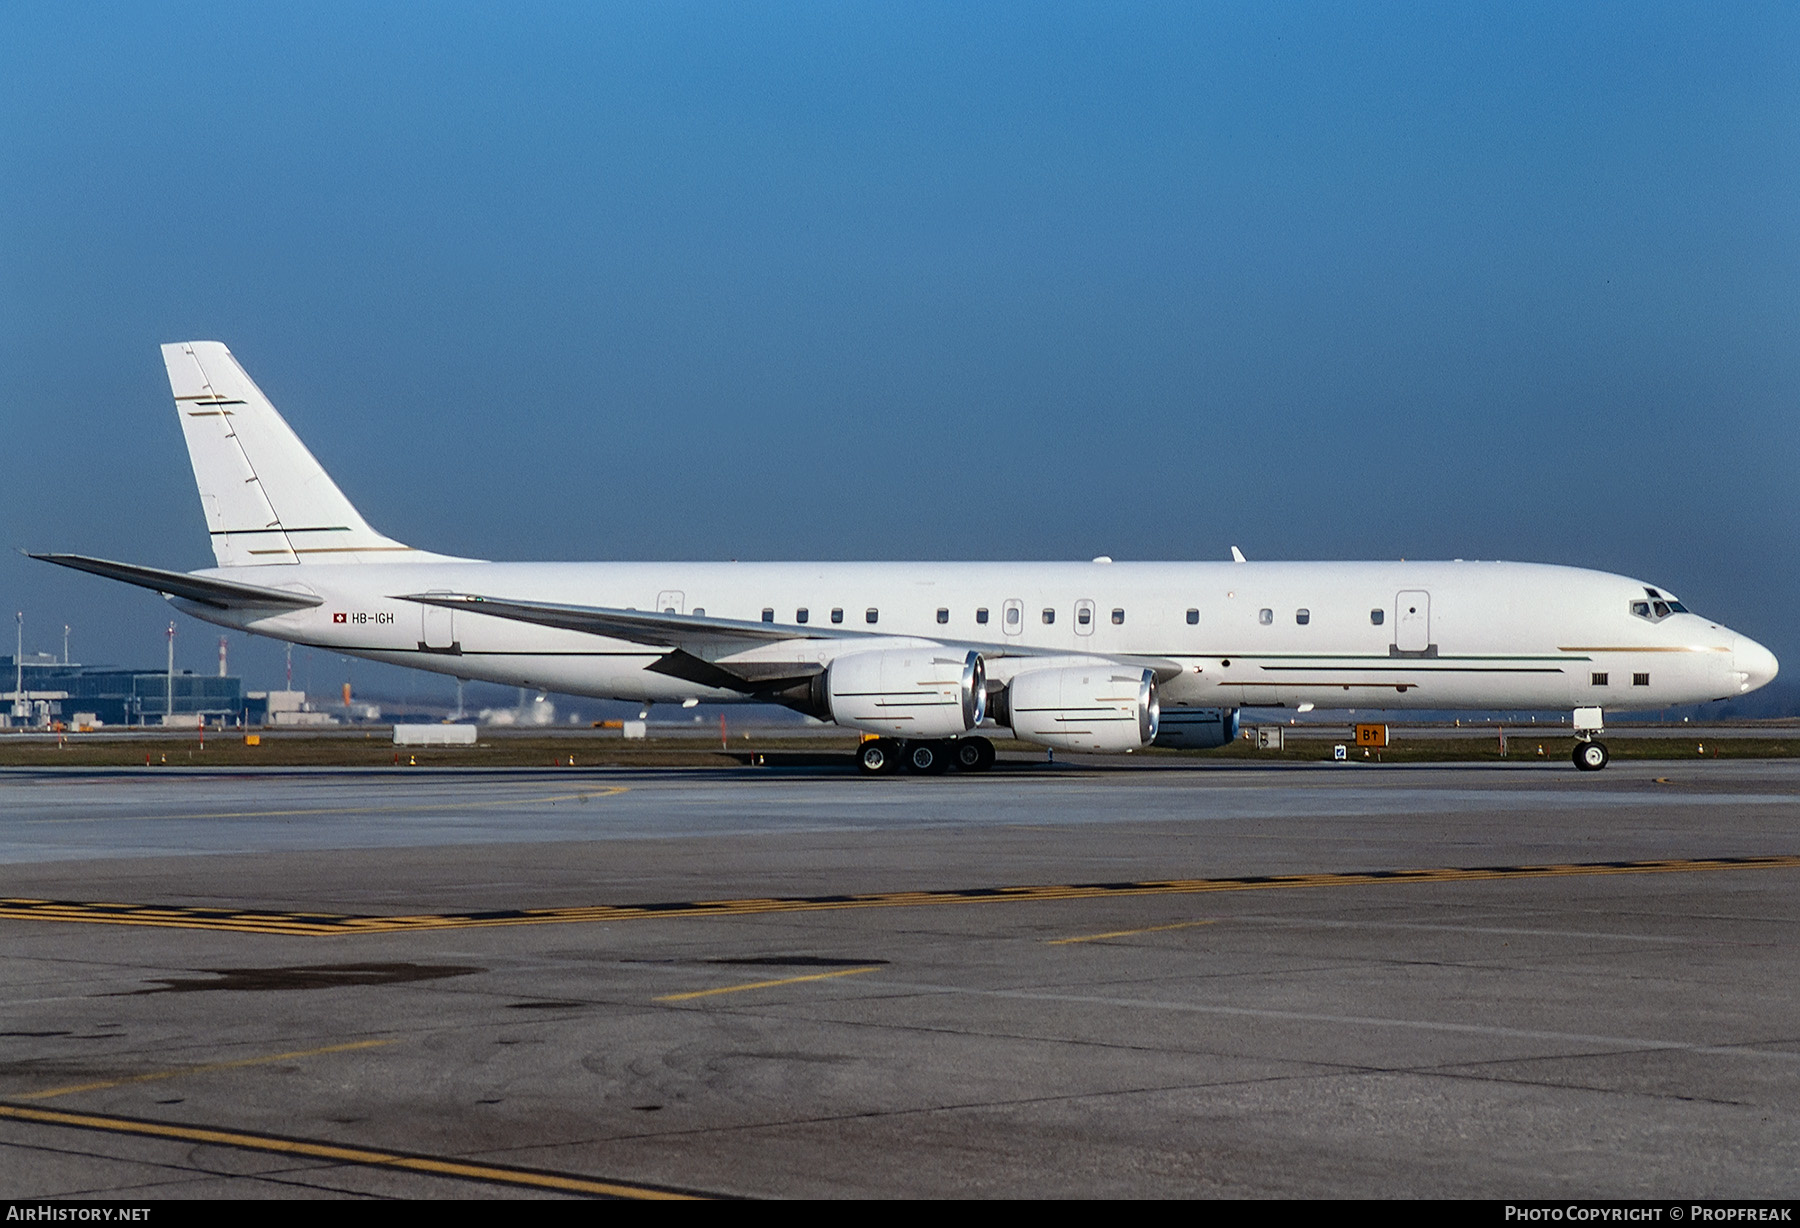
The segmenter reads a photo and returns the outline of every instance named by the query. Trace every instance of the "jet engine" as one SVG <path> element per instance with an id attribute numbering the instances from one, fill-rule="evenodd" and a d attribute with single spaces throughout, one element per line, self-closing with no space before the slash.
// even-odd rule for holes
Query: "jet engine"
<path id="1" fill-rule="evenodd" d="M 1155 746 L 1178 749 L 1211 749 L 1227 745 L 1235 741 L 1239 732 L 1238 710 L 1234 708 L 1171 708 L 1163 710 Z"/>
<path id="2" fill-rule="evenodd" d="M 835 723 L 852 728 L 915 739 L 956 737 L 979 725 L 986 715 L 986 670 L 979 652 L 960 654 L 940 646 L 926 645 L 850 654 L 832 660 L 823 678 L 824 705 Z"/>
<path id="3" fill-rule="evenodd" d="M 1154 672 L 1097 660 L 1090 665 L 1034 670 L 1017 675 L 1008 686 L 1007 705 L 1011 729 L 1020 739 L 1072 750 L 1111 752 L 1134 750 L 1150 744 L 1158 734 L 1160 707 Z"/>

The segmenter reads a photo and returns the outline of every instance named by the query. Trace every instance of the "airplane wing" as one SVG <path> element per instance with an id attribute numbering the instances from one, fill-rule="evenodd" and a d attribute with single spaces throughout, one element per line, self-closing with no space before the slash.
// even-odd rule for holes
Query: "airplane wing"
<path id="1" fill-rule="evenodd" d="M 522 601 L 472 594 L 434 593 L 401 595 L 397 599 L 651 645 L 681 648 L 702 655 L 716 655 L 780 641 L 861 637 L 866 633 L 840 627 L 778 624 L 608 608 Z"/>
<path id="2" fill-rule="evenodd" d="M 322 599 L 313 595 L 78 555 L 56 553 L 28 554 L 29 557 L 97 575 L 222 609 L 254 609 L 287 610 L 314 607 L 324 604 Z"/>
<path id="3" fill-rule="evenodd" d="M 815 661 L 773 660 L 720 662 L 750 649 L 786 642 L 857 637 L 865 633 L 839 628 L 778 624 L 597 607 L 522 601 L 475 594 L 400 594 L 397 599 L 671 649 L 647 669 L 707 686 L 774 698 L 777 693 L 806 683 L 824 668 Z"/>
<path id="4" fill-rule="evenodd" d="M 396 599 L 668 648 L 671 652 L 647 668 L 704 685 L 750 693 L 768 693 L 802 682 L 824 671 L 817 658 L 841 653 L 808 652 L 809 660 L 782 660 L 780 653 L 747 654 L 783 643 L 831 640 L 893 641 L 893 635 L 828 625 L 783 624 L 516 600 L 475 594 L 429 593 L 400 595 Z M 973 649 L 990 658 L 1072 655 L 1066 650 L 1022 649 L 1018 646 L 929 637 L 946 647 Z M 1184 668 L 1173 660 L 1084 653 L 1154 669 L 1162 681 L 1180 674 Z"/>

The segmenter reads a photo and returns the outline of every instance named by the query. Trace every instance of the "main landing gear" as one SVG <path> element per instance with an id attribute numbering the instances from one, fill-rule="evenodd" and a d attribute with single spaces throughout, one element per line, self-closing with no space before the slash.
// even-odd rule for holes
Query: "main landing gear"
<path id="1" fill-rule="evenodd" d="M 1603 709 L 1597 708 L 1578 708 L 1574 710 L 1572 724 L 1577 739 L 1571 755 L 1575 766 L 1582 771 L 1599 771 L 1607 766 L 1610 756 L 1604 744 L 1595 739 L 1603 730 Z"/>
<path id="2" fill-rule="evenodd" d="M 943 773 L 953 766 L 962 771 L 985 771 L 994 763 L 995 753 L 992 742 L 980 737 L 967 737 L 954 740 L 905 740 L 875 737 L 860 744 L 855 757 L 859 772 L 870 775 L 886 775 L 904 769 L 918 774 L 933 775 Z"/>

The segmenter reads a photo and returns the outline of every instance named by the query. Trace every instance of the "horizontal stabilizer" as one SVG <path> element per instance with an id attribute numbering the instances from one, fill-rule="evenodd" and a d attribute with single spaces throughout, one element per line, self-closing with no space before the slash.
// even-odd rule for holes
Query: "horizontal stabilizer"
<path id="1" fill-rule="evenodd" d="M 262 609 L 279 610 L 315 607 L 324 603 L 318 596 L 71 554 L 30 554 L 29 557 L 101 576 L 222 609 Z"/>

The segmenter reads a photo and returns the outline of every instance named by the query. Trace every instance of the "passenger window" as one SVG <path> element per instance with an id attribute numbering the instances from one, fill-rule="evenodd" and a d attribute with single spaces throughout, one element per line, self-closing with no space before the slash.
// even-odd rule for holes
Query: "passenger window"
<path id="1" fill-rule="evenodd" d="M 1384 624 L 1385 620 L 1385 610 L 1378 608 L 1370 610 L 1370 621 L 1372 625 L 1379 626 Z"/>
<path id="2" fill-rule="evenodd" d="M 1633 673 L 1633 686 L 1650 686 L 1650 677 L 1649 673 Z"/>
<path id="3" fill-rule="evenodd" d="M 1076 615 L 1078 624 L 1082 626 L 1087 626 L 1091 623 L 1092 613 L 1091 609 L 1084 606 L 1079 608 Z"/>
<path id="4" fill-rule="evenodd" d="M 833 608 L 830 613 L 830 621 L 834 624 L 841 624 L 844 619 L 844 612 L 842 608 Z"/>
<path id="5" fill-rule="evenodd" d="M 1608 685 L 1609 674 L 1605 672 L 1593 672 L 1591 675 L 1591 685 L 1603 687 Z"/>
<path id="6" fill-rule="evenodd" d="M 949 620 L 949 610 L 946 608 L 939 608 L 936 613 L 936 621 L 940 624 L 947 624 Z"/>
<path id="7" fill-rule="evenodd" d="M 796 612 L 796 622 L 799 624 L 807 624 L 809 617 L 809 610 L 806 608 L 799 608 Z"/>
<path id="8" fill-rule="evenodd" d="M 1046 625 L 1050 625 L 1054 623 L 1055 619 L 1055 612 L 1053 608 L 1044 608 L 1042 611 L 1042 622 Z"/>
<path id="9" fill-rule="evenodd" d="M 1008 608 L 1005 613 L 1005 621 L 1008 626 L 1016 625 L 1020 620 L 1021 613 L 1019 609 L 1015 608 Z"/>
<path id="10" fill-rule="evenodd" d="M 1186 611 L 1186 621 L 1188 625 L 1198 625 L 1199 621 L 1199 610 L 1196 608 L 1191 608 Z"/>
<path id="11" fill-rule="evenodd" d="M 1272 625 L 1273 619 L 1273 611 L 1269 608 L 1264 608 L 1259 611 L 1259 621 L 1263 626 Z"/>
<path id="12" fill-rule="evenodd" d="M 1115 608 L 1111 614 L 1111 620 L 1114 625 L 1122 625 L 1125 621 L 1125 611 L 1121 608 Z"/>
<path id="13" fill-rule="evenodd" d="M 1310 621 L 1310 611 L 1306 608 L 1301 608 L 1296 611 L 1295 620 L 1298 625 L 1308 625 Z"/>
<path id="14" fill-rule="evenodd" d="M 761 620 L 765 623 L 773 623 L 774 619 L 774 610 L 771 608 L 764 608 L 762 611 Z"/>
<path id="15" fill-rule="evenodd" d="M 878 609 L 870 606 L 865 613 L 865 621 L 869 624 L 874 624 L 878 622 Z"/>
<path id="16" fill-rule="evenodd" d="M 986 625 L 989 620 L 989 612 L 987 608 L 977 608 L 975 615 L 975 621 L 979 624 Z"/>

